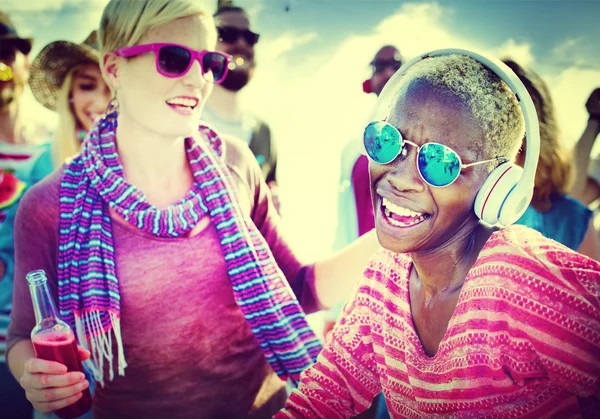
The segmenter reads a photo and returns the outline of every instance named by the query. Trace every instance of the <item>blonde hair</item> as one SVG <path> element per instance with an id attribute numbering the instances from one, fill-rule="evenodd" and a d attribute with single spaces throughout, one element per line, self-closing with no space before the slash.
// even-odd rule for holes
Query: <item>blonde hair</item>
<path id="1" fill-rule="evenodd" d="M 473 118 L 479 125 L 485 133 L 479 144 L 476 144 L 477 150 L 484 159 L 503 156 L 513 160 L 521 145 L 524 134 L 524 118 L 516 97 L 510 88 L 493 72 L 474 59 L 463 55 L 447 55 L 429 58 L 418 63 L 409 69 L 405 77 L 407 83 L 423 81 L 442 93 L 449 93 L 459 99 L 467 108 Z"/>
<path id="2" fill-rule="evenodd" d="M 55 140 L 53 148 L 53 159 L 56 167 L 60 167 L 68 160 L 78 153 L 80 149 L 80 143 L 76 135 L 77 126 L 77 122 L 70 102 L 73 77 L 78 67 L 78 65 L 69 70 L 62 84 L 56 103 L 56 111 L 58 115 L 58 123 Z"/>
<path id="3" fill-rule="evenodd" d="M 550 210 L 552 206 L 552 201 L 569 192 L 573 178 L 573 173 L 572 153 L 566 150 L 560 139 L 560 134 L 557 124 L 553 104 L 548 87 L 541 77 L 530 69 L 526 69 L 512 60 L 504 59 L 504 63 L 510 67 L 524 84 L 532 99 L 538 116 L 540 133 L 540 153 L 535 178 L 535 184 L 532 202 L 533 207 L 539 211 L 544 212 Z M 526 150 L 523 144 L 522 154 L 524 158 Z"/>
<path id="4" fill-rule="evenodd" d="M 101 56 L 121 48 L 135 45 L 147 32 L 156 27 L 173 21 L 177 19 L 195 15 L 199 15 L 212 22 L 212 17 L 199 7 L 199 0 L 111 0 L 106 6 L 102 15 L 98 34 L 99 36 Z M 216 44 L 216 30 L 214 24 L 209 24 L 210 31 L 207 35 L 211 44 Z M 103 69 L 103 59 L 100 63 Z"/>

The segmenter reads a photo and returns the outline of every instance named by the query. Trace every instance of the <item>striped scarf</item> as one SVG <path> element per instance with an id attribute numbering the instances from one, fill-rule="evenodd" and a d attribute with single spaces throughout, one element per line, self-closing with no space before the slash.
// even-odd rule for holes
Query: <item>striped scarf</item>
<path id="1" fill-rule="evenodd" d="M 104 361 L 108 362 L 110 380 L 114 378 L 113 355 L 113 337 L 118 351 L 117 370 L 121 376 L 127 366 L 120 331 L 120 304 L 119 283 L 116 273 L 111 223 L 109 208 L 133 226 L 160 237 L 176 237 L 190 232 L 202 217 L 208 213 L 217 230 L 236 300 L 270 365 L 281 378 L 297 382 L 300 373 L 315 360 L 322 346 L 306 322 L 305 316 L 263 237 L 250 218 L 242 213 L 236 199 L 229 171 L 223 163 L 221 139 L 209 127 L 200 127 L 199 136 L 185 139 L 186 153 L 196 182 L 186 197 L 165 209 L 158 209 L 150 204 L 141 191 L 126 182 L 118 157 L 115 138 L 118 114 L 113 110 L 97 122 L 83 146 L 81 153 L 66 166 L 60 189 L 60 231 L 58 261 L 58 289 L 60 314 L 74 329 L 79 340 L 91 350 L 95 378 L 103 385 Z"/>

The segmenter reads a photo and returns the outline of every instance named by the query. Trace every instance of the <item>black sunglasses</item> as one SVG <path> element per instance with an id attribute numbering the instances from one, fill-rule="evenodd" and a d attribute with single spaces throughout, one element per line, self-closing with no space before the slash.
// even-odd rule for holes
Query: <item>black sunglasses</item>
<path id="1" fill-rule="evenodd" d="M 0 61 L 4 61 L 6 62 L 13 61 L 15 58 L 17 50 L 17 47 L 12 44 L 7 43 L 4 45 L 0 45 Z"/>
<path id="2" fill-rule="evenodd" d="M 251 31 L 248 29 L 242 30 L 235 27 L 217 27 L 217 29 L 220 41 L 231 44 L 234 43 L 241 37 L 251 46 L 255 45 L 258 41 L 260 35 Z"/>
<path id="3" fill-rule="evenodd" d="M 378 73 L 383 72 L 386 68 L 390 68 L 396 71 L 401 67 L 402 63 L 401 61 L 395 60 L 382 60 L 380 61 L 374 61 L 371 63 L 374 73 Z"/>

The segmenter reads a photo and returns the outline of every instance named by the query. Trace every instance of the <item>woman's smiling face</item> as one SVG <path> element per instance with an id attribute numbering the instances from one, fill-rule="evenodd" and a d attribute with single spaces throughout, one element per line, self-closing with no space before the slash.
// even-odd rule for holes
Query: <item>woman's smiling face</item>
<path id="1" fill-rule="evenodd" d="M 111 92 L 104 80 L 98 65 L 93 63 L 80 65 L 74 72 L 71 84 L 71 104 L 73 113 L 78 123 L 79 128 L 83 128 L 86 132 L 90 130 L 96 118 L 106 112 L 110 99 Z"/>
<path id="2" fill-rule="evenodd" d="M 473 211 L 474 200 L 489 171 L 485 165 L 464 169 L 455 182 L 446 187 L 438 188 L 428 185 L 421 177 L 417 168 L 417 149 L 407 144 L 407 149 L 389 164 L 383 165 L 370 161 L 371 184 L 377 233 L 382 246 L 394 252 L 401 253 L 429 251 L 441 246 L 463 230 L 467 232 L 479 222 Z M 431 141 L 448 146 L 458 153 L 465 165 L 482 159 L 477 145 L 481 143 L 484 133 L 464 104 L 454 96 L 441 92 L 425 82 L 412 81 L 401 89 L 387 122 L 397 128 L 404 138 L 420 146 Z"/>
<path id="3" fill-rule="evenodd" d="M 149 52 L 129 58 L 110 58 L 111 77 L 118 93 L 120 115 L 129 119 L 145 129 L 167 137 L 179 137 L 193 135 L 197 130 L 201 111 L 212 89 L 212 84 L 205 79 L 199 62 L 194 60 L 188 72 L 180 77 L 169 78 L 159 73 L 156 67 L 156 52 Z M 179 44 L 196 51 L 214 50 L 216 38 L 212 20 L 200 15 L 192 15 L 169 22 L 149 30 L 140 40 L 138 44 L 166 43 Z"/>

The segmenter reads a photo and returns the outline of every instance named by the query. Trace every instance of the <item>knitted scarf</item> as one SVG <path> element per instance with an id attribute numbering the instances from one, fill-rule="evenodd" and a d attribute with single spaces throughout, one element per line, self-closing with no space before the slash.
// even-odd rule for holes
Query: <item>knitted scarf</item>
<path id="1" fill-rule="evenodd" d="M 186 197 L 163 210 L 150 205 L 141 191 L 126 181 L 118 157 L 116 143 L 117 112 L 111 111 L 97 122 L 84 143 L 80 154 L 66 166 L 60 189 L 60 224 L 58 260 L 58 289 L 60 314 L 74 329 L 79 341 L 90 349 L 95 378 L 104 386 L 104 361 L 108 362 L 110 381 L 114 377 L 113 354 L 113 337 L 117 348 L 117 371 L 122 376 L 127 365 L 121 337 L 119 281 L 116 274 L 111 222 L 109 208 L 133 226 L 159 237 L 176 237 L 188 233 L 207 213 L 217 230 L 236 300 L 270 365 L 281 378 L 297 382 L 301 372 L 314 362 L 322 346 L 307 323 L 304 314 L 264 239 L 251 219 L 240 210 L 229 171 L 223 161 L 223 147 L 217 134 L 208 127 L 201 127 L 197 136 L 185 140 L 187 156 L 196 182 Z"/>

